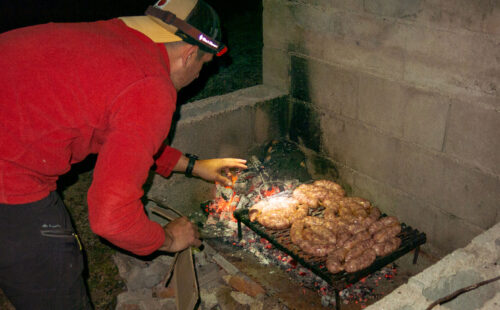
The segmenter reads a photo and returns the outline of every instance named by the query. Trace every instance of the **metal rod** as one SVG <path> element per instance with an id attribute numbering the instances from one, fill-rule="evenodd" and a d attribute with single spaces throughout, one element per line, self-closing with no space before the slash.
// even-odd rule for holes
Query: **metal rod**
<path id="1" fill-rule="evenodd" d="M 335 308 L 336 310 L 340 310 L 340 301 L 339 290 L 337 289 L 334 290 L 335 296 Z"/>
<path id="2" fill-rule="evenodd" d="M 242 238 L 242 231 L 241 222 L 238 218 L 237 224 L 238 228 L 238 238 L 240 242 Z"/>
<path id="3" fill-rule="evenodd" d="M 421 246 L 418 246 L 415 248 L 413 260 L 413 264 L 416 264 L 417 263 L 420 247 Z"/>
<path id="4" fill-rule="evenodd" d="M 156 204 L 158 206 L 162 208 L 171 210 L 172 211 L 178 215 L 179 217 L 183 217 L 184 215 L 180 212 L 174 208 L 163 204 L 153 199 L 147 198 L 147 200 L 152 202 Z"/>

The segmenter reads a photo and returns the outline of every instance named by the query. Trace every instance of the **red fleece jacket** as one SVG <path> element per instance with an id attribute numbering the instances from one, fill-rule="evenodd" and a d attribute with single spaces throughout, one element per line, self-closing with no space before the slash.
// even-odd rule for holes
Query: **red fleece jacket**
<path id="1" fill-rule="evenodd" d="M 158 173 L 168 177 L 181 155 L 178 150 L 167 147 L 155 162 L 154 159 L 168 133 L 176 106 L 176 91 L 169 76 L 169 59 L 164 45 L 155 43 L 140 33 L 127 27 L 118 18 L 113 20 L 85 23 L 58 24 L 52 23 L 14 30 L 0 35 L 0 202 L 8 204 L 19 204 L 40 200 L 56 189 L 56 181 L 59 176 L 69 171 L 71 164 L 81 161 L 91 153 L 99 153 L 88 195 L 89 219 L 93 231 L 116 245 L 139 255 L 146 255 L 158 249 L 164 241 L 164 232 L 160 225 L 147 218 L 140 200 L 143 195 L 142 187 L 148 176 L 149 169 L 156 163 Z"/>

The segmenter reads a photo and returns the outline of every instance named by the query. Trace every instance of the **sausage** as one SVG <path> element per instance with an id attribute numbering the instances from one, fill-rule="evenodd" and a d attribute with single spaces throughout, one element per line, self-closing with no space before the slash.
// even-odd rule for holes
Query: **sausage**
<path id="1" fill-rule="evenodd" d="M 389 226 L 382 229 L 376 232 L 373 236 L 373 240 L 377 243 L 385 242 L 386 241 L 392 238 L 401 232 L 401 226 L 398 224 L 390 226 Z"/>
<path id="2" fill-rule="evenodd" d="M 372 247 L 375 251 L 377 256 L 384 256 L 389 254 L 396 250 L 401 244 L 401 239 L 397 237 L 394 237 L 382 243 L 377 243 Z"/>
<path id="3" fill-rule="evenodd" d="M 355 247 L 348 251 L 346 255 L 345 260 L 348 261 L 353 259 L 359 256 L 365 251 L 368 249 L 372 248 L 375 243 L 372 239 L 369 239 L 358 242 L 355 246 Z"/>
<path id="4" fill-rule="evenodd" d="M 318 198 L 314 197 L 312 193 L 314 186 L 310 184 L 303 184 L 299 186 L 292 192 L 292 194 L 293 198 L 297 199 L 299 202 L 307 205 L 312 208 L 316 208 L 318 205 Z"/>
<path id="5" fill-rule="evenodd" d="M 344 248 L 348 249 L 349 250 L 355 247 L 357 243 L 371 238 L 370 234 L 368 232 L 364 231 L 354 235 L 348 240 L 344 243 Z"/>
<path id="6" fill-rule="evenodd" d="M 389 226 L 397 224 L 399 225 L 400 224 L 397 218 L 392 216 L 387 216 L 389 217 L 385 217 L 381 218 L 370 226 L 368 229 L 368 231 L 372 234 L 376 233 L 379 230 L 385 227 L 385 226 Z"/>
<path id="7" fill-rule="evenodd" d="M 300 241 L 298 245 L 304 252 L 310 255 L 321 257 L 325 256 L 335 248 L 335 244 L 315 244 L 308 242 L 304 241 Z"/>
<path id="8" fill-rule="evenodd" d="M 370 248 L 366 250 L 359 256 L 350 260 L 346 260 L 344 267 L 347 272 L 354 272 L 365 268 L 371 265 L 376 258 L 376 254 L 374 250 Z"/>
<path id="9" fill-rule="evenodd" d="M 331 250 L 335 248 L 336 240 L 336 233 L 329 229 L 329 224 L 324 219 L 312 216 L 308 216 L 293 223 L 290 230 L 290 237 L 293 243 L 297 244 L 305 253 L 316 256 L 326 256 Z"/>
<path id="10" fill-rule="evenodd" d="M 340 261 L 328 258 L 326 262 L 326 267 L 330 273 L 337 273 L 345 269 L 344 268 L 343 264 Z"/>
<path id="11" fill-rule="evenodd" d="M 251 222 L 257 221 L 262 225 L 268 228 L 275 229 L 284 229 L 289 227 L 295 221 L 306 216 L 307 216 L 309 210 L 307 206 L 300 204 L 296 199 L 288 197 L 277 197 L 259 201 L 249 209 L 249 218 Z"/>
<path id="12" fill-rule="evenodd" d="M 352 234 L 346 231 L 347 232 L 341 232 L 337 234 L 337 241 L 336 245 L 339 247 L 343 247 L 347 240 L 349 240 L 352 236 Z"/>
<path id="13" fill-rule="evenodd" d="M 344 196 L 345 194 L 345 192 L 343 188 L 338 184 L 332 181 L 326 180 L 318 180 L 314 182 L 313 185 L 324 188 L 338 196 Z"/>
<path id="14" fill-rule="evenodd" d="M 347 251 L 347 249 L 343 248 L 337 248 L 329 253 L 326 262 L 326 268 L 332 273 L 337 273 L 343 270 L 344 270 L 343 262 L 344 262 Z"/>
<path id="15" fill-rule="evenodd" d="M 362 232 L 366 231 L 366 227 L 360 223 L 353 223 L 349 225 L 348 226 L 347 228 L 349 232 L 355 235 Z"/>

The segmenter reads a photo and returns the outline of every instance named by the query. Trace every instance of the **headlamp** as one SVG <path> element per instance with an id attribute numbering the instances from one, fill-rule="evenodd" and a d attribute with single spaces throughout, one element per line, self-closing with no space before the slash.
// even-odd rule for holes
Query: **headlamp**
<path id="1" fill-rule="evenodd" d="M 149 6 L 144 14 L 155 17 L 159 19 L 165 23 L 171 25 L 175 27 L 194 40 L 199 44 L 200 44 L 211 51 L 217 56 L 221 56 L 226 53 L 228 49 L 223 43 L 219 42 L 211 37 L 207 35 L 183 20 L 176 17 L 172 12 L 160 9 L 154 6 Z"/>

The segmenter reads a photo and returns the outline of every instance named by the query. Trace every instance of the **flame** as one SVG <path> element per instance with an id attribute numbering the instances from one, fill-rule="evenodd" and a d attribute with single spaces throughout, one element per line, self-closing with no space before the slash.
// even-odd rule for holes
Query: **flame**
<path id="1" fill-rule="evenodd" d="M 236 209 L 237 203 L 239 200 L 239 196 L 233 191 L 230 199 L 226 201 L 224 198 L 220 197 L 215 198 L 213 202 L 208 205 L 205 209 L 206 212 L 210 214 L 217 214 L 220 220 L 229 220 L 235 222 L 237 222 L 233 215 L 234 210 Z M 234 185 L 238 178 L 238 174 L 231 174 L 228 176 L 230 179 L 232 184 L 229 186 L 224 186 L 224 187 L 228 189 L 232 189 Z M 219 182 L 216 182 L 216 186 L 223 186 Z"/>
<path id="2" fill-rule="evenodd" d="M 205 211 L 209 214 L 215 214 L 219 216 L 219 220 L 229 220 L 235 222 L 237 222 L 233 215 L 238 203 L 240 198 L 233 190 L 230 199 L 226 201 L 223 197 L 216 197 L 209 205 L 205 207 Z M 268 197 L 280 192 L 280 188 L 277 186 L 273 186 L 268 189 L 261 191 L 262 197 Z M 228 186 L 221 185 L 220 183 L 216 182 L 216 186 L 223 186 L 227 189 L 233 189 L 234 185 L 238 179 L 238 174 L 237 173 L 233 174 L 229 174 L 228 176 L 230 179 L 232 184 Z M 258 202 L 262 198 L 256 197 L 253 202 Z"/>
<path id="3" fill-rule="evenodd" d="M 269 190 L 265 190 L 263 194 L 264 196 L 268 197 L 280 192 L 280 191 L 279 187 L 275 186 L 272 186 Z"/>

